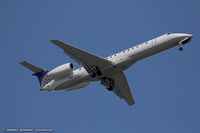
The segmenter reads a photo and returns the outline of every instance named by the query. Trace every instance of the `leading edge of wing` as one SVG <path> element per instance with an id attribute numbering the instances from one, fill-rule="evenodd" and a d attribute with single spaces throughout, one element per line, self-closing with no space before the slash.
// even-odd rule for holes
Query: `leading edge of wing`
<path id="1" fill-rule="evenodd" d="M 53 43 L 64 50 L 64 53 L 68 55 L 69 57 L 73 59 L 79 64 L 86 64 L 90 66 L 97 66 L 102 70 L 106 68 L 107 67 L 111 67 L 109 66 L 113 65 L 111 61 L 105 59 L 96 55 L 92 54 L 88 52 L 75 47 L 68 44 L 60 41 L 58 40 L 49 40 Z"/>

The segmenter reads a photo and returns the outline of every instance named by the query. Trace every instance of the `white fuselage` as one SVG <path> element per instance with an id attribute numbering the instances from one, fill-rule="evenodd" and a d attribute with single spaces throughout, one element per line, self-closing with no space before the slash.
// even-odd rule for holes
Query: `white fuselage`
<path id="1" fill-rule="evenodd" d="M 83 67 L 75 70 L 69 75 L 58 80 L 53 80 L 49 83 L 45 85 L 42 89 L 51 91 L 56 90 L 65 90 L 67 91 L 74 90 L 82 88 L 86 86 L 91 82 L 94 81 L 98 81 L 102 79 L 102 77 L 108 77 L 117 73 L 120 71 L 124 71 L 130 67 L 132 65 L 138 61 L 145 58 L 161 52 L 177 45 L 181 45 L 180 42 L 186 38 L 191 39 L 192 35 L 188 34 L 172 33 L 170 34 L 168 33 L 153 39 L 140 44 L 123 51 L 110 56 L 105 58 L 106 59 L 112 62 L 113 62 L 113 66 L 104 70 L 102 70 L 103 75 L 102 76 L 98 76 L 94 78 L 90 76 L 86 70 Z"/>

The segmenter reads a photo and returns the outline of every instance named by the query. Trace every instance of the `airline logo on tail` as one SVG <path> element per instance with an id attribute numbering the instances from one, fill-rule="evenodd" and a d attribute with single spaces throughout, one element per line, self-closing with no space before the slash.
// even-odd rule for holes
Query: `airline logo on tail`
<path id="1" fill-rule="evenodd" d="M 46 73 L 45 76 L 43 78 L 41 82 L 41 87 L 43 87 L 47 84 L 53 80 L 53 78 L 48 76 Z"/>
<path id="2" fill-rule="evenodd" d="M 25 61 L 19 63 L 22 65 L 33 72 L 34 72 L 33 76 L 37 76 L 38 79 L 41 87 L 43 87 L 47 84 L 53 80 L 53 78 L 52 77 L 48 77 L 47 75 L 48 71 L 39 67 L 36 66 Z"/>

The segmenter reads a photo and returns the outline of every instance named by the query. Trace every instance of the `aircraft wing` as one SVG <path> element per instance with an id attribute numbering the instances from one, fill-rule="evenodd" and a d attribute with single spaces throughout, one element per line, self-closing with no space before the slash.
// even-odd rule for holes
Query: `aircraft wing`
<path id="1" fill-rule="evenodd" d="M 112 62 L 107 60 L 103 58 L 90 53 L 85 51 L 72 46 L 66 43 L 64 43 L 58 40 L 51 40 L 51 42 L 55 44 L 59 47 L 63 49 L 65 54 L 67 54 L 70 58 L 74 59 L 77 63 L 81 64 L 85 68 L 87 72 L 91 72 L 91 67 L 96 66 L 102 71 L 108 67 L 111 67 L 113 65 Z"/>
<path id="2" fill-rule="evenodd" d="M 113 88 L 113 92 L 122 99 L 122 98 L 130 105 L 136 104 L 135 103 L 133 99 L 132 94 L 129 87 L 128 83 L 126 79 L 126 77 L 124 73 L 125 72 L 121 72 L 117 74 L 110 77 L 114 80 L 114 85 L 115 87 Z"/>

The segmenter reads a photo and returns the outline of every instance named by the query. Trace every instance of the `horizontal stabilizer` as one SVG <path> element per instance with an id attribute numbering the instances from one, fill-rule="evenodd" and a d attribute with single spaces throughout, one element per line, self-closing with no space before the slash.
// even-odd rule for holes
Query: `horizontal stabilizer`
<path id="1" fill-rule="evenodd" d="M 135 104 L 134 100 L 132 96 L 132 94 L 125 76 L 124 72 L 119 72 L 121 73 L 118 73 L 114 75 L 113 75 L 112 79 L 113 78 L 115 86 L 115 88 L 113 88 L 113 92 L 118 96 L 121 98 L 122 98 L 130 105 L 131 105 Z"/>
<path id="2" fill-rule="evenodd" d="M 33 65 L 25 61 L 18 63 L 22 65 L 25 67 L 35 73 L 44 72 L 45 70 L 36 66 Z"/>

